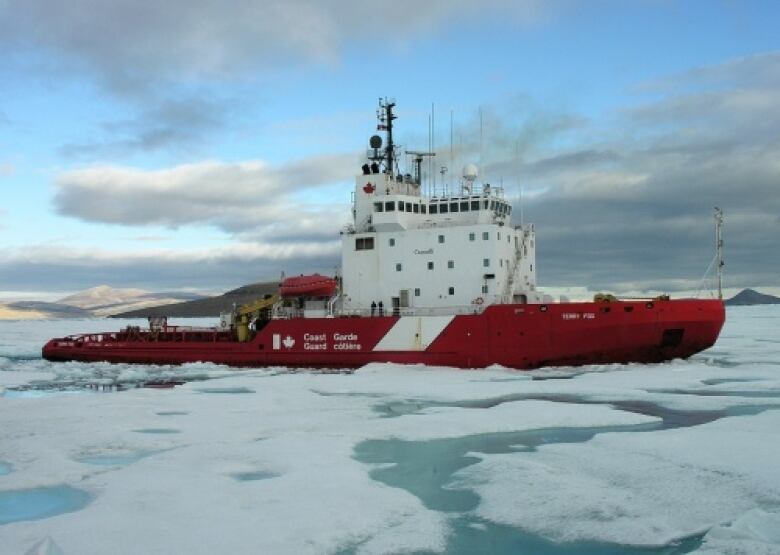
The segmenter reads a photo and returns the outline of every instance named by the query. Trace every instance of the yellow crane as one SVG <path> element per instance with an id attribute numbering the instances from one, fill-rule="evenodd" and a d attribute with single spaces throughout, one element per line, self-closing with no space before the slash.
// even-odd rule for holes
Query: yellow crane
<path id="1" fill-rule="evenodd" d="M 255 315 L 256 320 L 261 320 L 266 321 L 270 319 L 272 307 L 280 300 L 279 294 L 269 295 L 264 295 L 264 298 L 256 300 L 238 307 L 235 311 L 235 316 L 237 337 L 239 342 L 247 342 L 250 338 L 249 327 L 251 315 Z"/>

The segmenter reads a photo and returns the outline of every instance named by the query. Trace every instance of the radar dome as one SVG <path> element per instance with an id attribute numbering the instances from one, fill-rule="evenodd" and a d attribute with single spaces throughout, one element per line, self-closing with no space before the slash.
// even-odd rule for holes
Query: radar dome
<path id="1" fill-rule="evenodd" d="M 467 164 L 463 169 L 463 177 L 468 181 L 474 181 L 478 176 L 478 169 L 476 165 L 472 164 Z"/>
<path id="2" fill-rule="evenodd" d="M 382 147 L 382 138 L 378 135 L 373 135 L 370 139 L 370 147 L 374 149 L 378 149 Z"/>

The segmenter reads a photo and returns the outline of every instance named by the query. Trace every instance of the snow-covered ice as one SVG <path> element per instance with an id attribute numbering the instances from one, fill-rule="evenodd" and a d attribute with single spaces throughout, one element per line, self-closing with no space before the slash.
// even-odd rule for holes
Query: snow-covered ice
<path id="1" fill-rule="evenodd" d="M 483 371 L 377 364 L 343 373 L 291 372 L 282 368 L 239 370 L 208 364 L 167 367 L 72 363 L 52 364 L 40 359 L 40 348 L 48 337 L 84 331 L 106 331 L 128 324 L 117 320 L 0 322 L 0 544 L 4 553 L 355 553 L 431 552 L 436 553 L 780 553 L 780 346 L 779 307 L 739 307 L 728 311 L 726 328 L 715 347 L 690 359 L 663 364 L 547 369 L 522 373 L 496 367 Z M 183 380 L 187 383 L 168 390 L 136 387 L 149 380 Z"/>

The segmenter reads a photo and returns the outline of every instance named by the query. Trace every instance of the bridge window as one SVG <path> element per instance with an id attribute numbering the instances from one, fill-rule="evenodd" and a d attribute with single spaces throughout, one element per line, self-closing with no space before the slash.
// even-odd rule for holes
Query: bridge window
<path id="1" fill-rule="evenodd" d="M 469 211 L 469 203 L 468 201 L 464 201 L 460 203 L 460 211 L 462 212 Z"/>
<path id="2" fill-rule="evenodd" d="M 422 204 L 420 208 L 422 214 L 426 214 L 426 205 L 424 204 Z"/>
<path id="3" fill-rule="evenodd" d="M 395 238 L 389 238 L 388 243 L 390 247 L 396 246 L 395 245 Z"/>
<path id="4" fill-rule="evenodd" d="M 443 204 L 439 205 L 440 214 L 448 213 L 449 209 L 447 208 L 449 208 L 447 204 Z"/>
<path id="5" fill-rule="evenodd" d="M 366 250 L 374 250 L 374 237 L 364 237 L 362 238 L 356 238 L 355 248 L 357 251 Z"/>
<path id="6" fill-rule="evenodd" d="M 404 203 L 400 201 L 398 203 L 398 211 L 404 211 Z"/>
<path id="7" fill-rule="evenodd" d="M 445 236 L 443 235 L 438 235 L 438 243 L 443 244 L 445 241 Z"/>
<path id="8" fill-rule="evenodd" d="M 413 212 L 415 213 L 419 213 L 420 211 L 420 205 L 418 204 L 414 204 L 413 207 Z"/>
<path id="9" fill-rule="evenodd" d="M 454 269 L 455 265 L 453 260 L 449 260 L 448 263 L 448 268 L 450 269 Z"/>
<path id="10" fill-rule="evenodd" d="M 449 287 L 448 289 L 448 293 L 449 295 L 453 295 L 455 294 L 455 290 L 454 287 Z"/>
<path id="11" fill-rule="evenodd" d="M 488 200 L 484 200 L 483 203 L 483 209 L 488 209 L 489 205 L 489 201 Z"/>
<path id="12" fill-rule="evenodd" d="M 494 201 L 490 201 L 490 208 L 491 210 L 495 210 L 496 208 L 496 202 Z"/>
<path id="13" fill-rule="evenodd" d="M 488 240 L 489 238 L 489 232 L 483 232 L 482 235 L 482 239 L 484 240 Z"/>
<path id="14" fill-rule="evenodd" d="M 385 211 L 390 212 L 394 211 L 395 209 L 395 202 L 393 201 L 387 201 L 389 202 L 385 202 Z"/>
<path id="15" fill-rule="evenodd" d="M 477 200 L 473 200 L 471 201 L 471 205 L 470 207 L 472 211 L 478 211 L 479 209 L 479 201 Z"/>
<path id="16" fill-rule="evenodd" d="M 375 202 L 377 203 L 374 203 L 374 211 L 377 212 L 383 212 L 383 203 L 379 202 Z"/>
<path id="17" fill-rule="evenodd" d="M 457 202 L 454 202 L 450 203 L 450 212 L 458 212 L 458 204 Z"/>
<path id="18" fill-rule="evenodd" d="M 406 212 L 412 212 L 412 204 L 407 202 L 408 203 L 405 203 L 406 208 Z"/>
<path id="19" fill-rule="evenodd" d="M 431 204 L 430 207 L 429 213 L 432 214 L 437 214 L 438 210 L 438 205 L 434 204 Z"/>

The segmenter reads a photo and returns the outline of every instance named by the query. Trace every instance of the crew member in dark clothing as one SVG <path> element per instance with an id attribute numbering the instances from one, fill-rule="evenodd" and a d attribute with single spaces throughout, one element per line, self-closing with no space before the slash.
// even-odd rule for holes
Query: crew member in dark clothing
<path id="1" fill-rule="evenodd" d="M 377 305 L 375 301 L 372 301 L 371 306 L 371 317 L 374 317 L 376 311 Z"/>
<path id="2" fill-rule="evenodd" d="M 380 317 L 384 315 L 384 311 L 383 302 L 380 300 L 378 304 L 378 308 L 379 314 Z"/>

